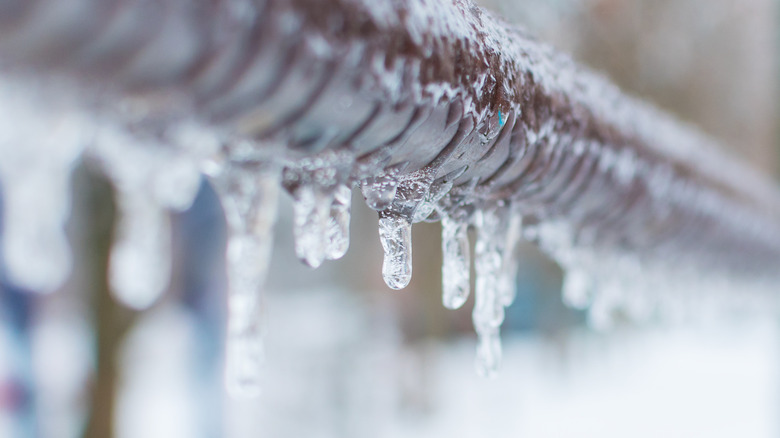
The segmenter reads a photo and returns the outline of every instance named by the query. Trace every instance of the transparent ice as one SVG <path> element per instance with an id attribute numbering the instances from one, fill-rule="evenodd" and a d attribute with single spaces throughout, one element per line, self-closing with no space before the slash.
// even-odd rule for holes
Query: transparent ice
<path id="1" fill-rule="evenodd" d="M 366 203 L 371 208 L 378 211 L 387 209 L 391 204 L 395 197 L 398 184 L 397 180 L 391 175 L 382 175 L 368 178 L 361 182 L 361 190 Z"/>
<path id="2" fill-rule="evenodd" d="M 503 240 L 502 257 L 502 264 L 499 282 L 499 293 L 502 305 L 506 307 L 510 306 L 514 301 L 516 297 L 517 289 L 516 285 L 518 268 L 520 262 L 516 255 L 516 249 L 522 236 L 522 217 L 519 212 L 514 209 L 509 209 L 505 232 Z M 499 234 L 496 239 L 503 239 Z"/>
<path id="3" fill-rule="evenodd" d="M 605 329 L 623 317 L 650 318 L 658 307 L 665 314 L 684 315 L 722 302 L 762 306 L 773 294 L 734 294 L 734 289 L 774 293 L 777 281 L 766 261 L 776 259 L 780 236 L 775 224 L 778 205 L 775 186 L 712 147 L 713 142 L 646 105 L 621 95 L 616 87 L 520 33 L 509 32 L 488 13 L 479 14 L 490 34 L 483 35 L 460 14 L 442 17 L 436 5 L 414 2 L 421 10 L 405 17 L 410 29 L 429 29 L 436 38 L 475 42 L 471 53 L 501 51 L 521 84 L 532 79 L 540 97 L 561 96 L 598 122 L 598 129 L 574 132 L 562 115 L 520 107 L 515 94 L 483 107 L 477 98 L 482 93 L 514 93 L 513 85 L 479 73 L 467 87 L 431 84 L 405 95 L 410 81 L 415 88 L 414 65 L 400 55 L 392 67 L 380 50 L 370 68 L 377 94 L 395 102 L 417 95 L 434 102 L 455 101 L 446 123 L 473 120 L 476 136 L 471 144 L 452 144 L 453 154 L 421 159 L 401 135 L 369 150 L 371 138 L 362 138 L 365 148 L 358 152 L 348 144 L 328 144 L 343 128 L 334 122 L 310 149 L 256 144 L 242 129 L 261 131 L 277 122 L 288 124 L 272 135 L 303 131 L 288 107 L 233 126 L 204 126 L 177 113 L 171 118 L 157 117 L 169 96 L 153 96 L 137 110 L 144 97 L 127 98 L 103 111 L 86 110 L 77 98 L 46 92 L 47 84 L 20 85 L 4 77 L 0 84 L 0 173 L 5 205 L 2 255 L 11 280 L 32 290 L 55 290 L 67 276 L 71 262 L 63 228 L 69 209 L 68 177 L 75 162 L 84 155 L 99 162 L 115 186 L 119 217 L 109 272 L 113 291 L 123 303 L 141 310 L 158 301 L 170 278 L 170 210 L 187 209 L 197 192 L 206 160 L 218 155 L 205 169 L 217 187 L 228 221 L 229 320 L 227 350 L 227 384 L 232 394 L 257 394 L 263 354 L 260 293 L 266 275 L 280 183 L 294 198 L 293 216 L 296 253 L 309 267 L 342 257 L 349 247 L 350 189 L 356 181 L 369 207 L 379 212 L 379 234 L 385 255 L 382 270 L 384 280 L 393 290 L 408 286 L 412 271 L 411 225 L 416 222 L 442 220 L 442 302 L 447 308 L 460 308 L 468 298 L 470 269 L 469 225 L 476 226 L 474 325 L 478 335 L 477 368 L 481 375 L 494 376 L 501 359 L 500 330 L 505 308 L 514 300 L 518 264 L 517 243 L 522 237 L 533 241 L 564 269 L 563 300 L 572 307 L 588 308 L 592 326 Z M 420 105 L 408 125 L 417 130 L 429 117 Z M 627 135 L 636 142 L 611 144 L 609 137 L 589 134 L 602 129 L 619 139 Z M 512 129 L 512 145 L 492 148 L 504 129 Z M 435 47 L 416 31 L 411 37 L 428 53 Z M 314 49 L 320 57 L 332 56 L 321 40 Z M 353 138 L 372 131 L 373 115 Z M 369 12 L 381 23 L 388 17 L 381 8 Z M 505 163 L 496 171 L 493 159 L 508 152 Z M 294 116 L 311 122 L 305 107 Z M 524 166 L 528 168 L 506 180 L 501 178 Z"/>
<path id="4" fill-rule="evenodd" d="M 421 201 L 417 206 L 415 210 L 412 222 L 415 223 L 424 221 L 435 211 L 438 200 L 439 202 L 452 188 L 452 182 L 444 182 L 444 183 L 433 185 L 427 192 Z"/>
<path id="5" fill-rule="evenodd" d="M 475 303 L 472 316 L 474 325 L 478 338 L 478 343 L 476 364 L 478 373 L 486 377 L 491 377 L 496 374 L 500 365 L 501 348 L 499 337 L 499 330 L 505 316 L 501 285 L 503 254 L 503 237 L 501 232 L 505 224 L 505 211 L 494 208 L 490 208 L 476 212 L 477 239 L 475 249 L 475 268 L 476 274 Z"/>
<path id="6" fill-rule="evenodd" d="M 333 248 L 330 244 L 333 196 L 322 188 L 314 184 L 303 184 L 293 192 L 294 200 L 293 208 L 294 218 L 294 226 L 295 248 L 298 258 L 310 267 L 315 268 L 319 267 Z"/>
<path id="7" fill-rule="evenodd" d="M 270 261 L 273 242 L 273 227 L 276 220 L 279 186 L 279 171 L 271 167 L 256 167 L 239 163 L 230 163 L 214 180 L 225 212 L 228 227 L 227 267 L 228 281 L 228 320 L 225 379 L 228 392 L 235 396 L 257 396 L 261 387 L 261 368 L 264 358 L 264 351 L 261 320 L 262 310 L 262 290 Z"/>
<path id="8" fill-rule="evenodd" d="M 334 191 L 332 203 L 330 207 L 330 211 L 326 251 L 326 257 L 330 260 L 336 260 L 341 258 L 347 253 L 349 246 L 349 233 L 351 206 L 351 191 L 348 185 L 339 185 Z"/>
<path id="9" fill-rule="evenodd" d="M 380 240 L 384 253 L 384 259 L 382 269 L 383 278 L 388 287 L 398 290 L 405 288 L 410 282 L 412 274 L 411 222 L 404 216 L 393 213 L 380 215 L 379 222 L 379 232 Z"/>
<path id="10" fill-rule="evenodd" d="M 442 270 L 442 301 L 445 308 L 452 309 L 457 309 L 463 306 L 468 298 L 470 290 L 470 271 L 471 267 L 470 246 L 468 235 L 468 222 L 454 220 L 448 216 L 444 216 L 441 221 L 442 231 L 442 255 L 443 259 Z"/>

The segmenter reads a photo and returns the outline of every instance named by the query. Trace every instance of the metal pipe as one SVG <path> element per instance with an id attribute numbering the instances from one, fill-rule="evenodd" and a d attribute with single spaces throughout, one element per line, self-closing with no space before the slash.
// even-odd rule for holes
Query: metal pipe
<path id="1" fill-rule="evenodd" d="M 110 110 L 119 120 L 156 132 L 181 121 L 193 121 L 218 133 L 231 160 L 269 160 L 268 144 L 283 143 L 282 162 L 294 170 L 303 157 L 349 156 L 344 175 L 352 182 L 386 173 L 427 175 L 425 190 L 451 182 L 458 207 L 512 202 L 530 224 L 562 224 L 570 235 L 570 246 L 636 255 L 647 260 L 673 259 L 742 278 L 775 277 L 780 265 L 780 195 L 774 182 L 756 173 L 704 135 L 642 102 L 623 94 L 608 81 L 467 1 L 421 0 L 76 0 L 6 0 L 0 4 L 0 65 L 4 74 L 69 80 L 79 84 L 82 100 L 94 111 Z M 143 109 L 139 124 L 138 111 L 127 114 L 127 101 Z M 413 215 L 417 204 L 403 214 Z"/>

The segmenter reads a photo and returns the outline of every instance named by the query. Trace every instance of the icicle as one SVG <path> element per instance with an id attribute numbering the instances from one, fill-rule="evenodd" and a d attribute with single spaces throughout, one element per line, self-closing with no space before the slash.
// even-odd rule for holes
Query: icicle
<path id="1" fill-rule="evenodd" d="M 90 151 L 99 161 L 116 188 L 119 213 L 116 241 L 112 249 L 109 272 L 112 291 L 119 300 L 129 307 L 143 309 L 157 301 L 168 285 L 171 268 L 171 247 L 170 220 L 167 209 L 183 210 L 189 207 L 197 194 L 201 180 L 200 168 L 203 160 L 213 154 L 218 145 L 215 141 L 200 140 L 193 132 L 185 136 L 186 129 L 168 140 L 153 136 L 131 135 L 126 129 L 110 124 L 100 125 Z M 194 146 L 184 152 L 186 142 Z"/>
<path id="2" fill-rule="evenodd" d="M 271 169 L 244 168 L 235 163 L 223 171 L 216 184 L 225 211 L 228 227 L 227 270 L 229 287 L 228 296 L 228 322 L 226 354 L 226 386 L 230 394 L 237 396 L 256 396 L 260 390 L 260 373 L 264 355 L 261 321 L 261 291 L 266 277 L 273 241 L 273 226 L 276 220 L 279 185 L 279 173 Z"/>
<path id="3" fill-rule="evenodd" d="M 454 219 L 444 215 L 441 222 L 442 228 L 442 252 L 443 256 L 442 273 L 442 284 L 443 290 L 442 299 L 444 307 L 451 309 L 458 309 L 466 302 L 470 289 L 470 251 L 467 230 L 469 224 Z"/>
<path id="4" fill-rule="evenodd" d="M 161 296 L 168 284 L 171 270 L 171 243 L 169 213 L 142 193 L 117 191 L 117 201 L 120 216 L 115 241 L 112 247 L 109 269 L 109 277 L 113 292 L 124 304 L 136 309 L 146 309 Z"/>
<path id="5" fill-rule="evenodd" d="M 71 256 L 63 225 L 67 217 L 69 207 L 68 178 L 67 173 L 53 174 L 42 174 L 29 168 L 30 174 L 17 178 L 5 178 L 3 182 L 4 196 L 4 235 L 3 256 L 9 271 L 10 280 L 21 286 L 37 292 L 50 292 L 59 287 L 68 275 L 71 265 Z"/>
<path id="6" fill-rule="evenodd" d="M 502 237 L 499 233 L 501 226 L 501 219 L 497 210 L 492 209 L 485 211 L 477 212 L 477 241 L 475 249 L 475 261 L 476 279 L 475 302 L 473 313 L 473 321 L 479 340 L 479 347 L 477 351 L 477 371 L 483 376 L 490 377 L 496 374 L 500 363 L 500 354 L 496 355 L 496 351 L 500 351 L 499 340 L 499 330 L 504 318 L 504 309 L 499 291 L 500 287 L 499 281 L 502 265 L 502 254 L 498 243 Z"/>
<path id="7" fill-rule="evenodd" d="M 502 257 L 502 266 L 499 281 L 499 293 L 501 302 L 504 307 L 510 306 L 515 301 L 517 290 L 517 273 L 519 261 L 515 258 L 516 248 L 522 235 L 522 217 L 514 208 L 508 211 L 509 216 L 504 235 L 507 237 L 503 240 Z M 496 239 L 501 239 L 500 233 L 497 234 Z"/>
<path id="8" fill-rule="evenodd" d="M 566 268 L 563 280 L 562 289 L 562 296 L 564 304 L 575 309 L 585 309 L 591 301 L 592 287 L 593 287 L 590 275 L 583 269 L 574 267 Z"/>
<path id="9" fill-rule="evenodd" d="M 401 289 L 407 286 L 411 280 L 412 268 L 411 224 L 415 215 L 415 211 L 428 194 L 436 171 L 427 167 L 405 175 L 399 176 L 398 183 L 393 201 L 387 208 L 379 213 L 379 229 L 380 239 L 384 250 L 383 277 L 387 285 L 394 289 Z"/>
<path id="10" fill-rule="evenodd" d="M 391 204 L 395 197 L 398 185 L 398 181 L 391 175 L 383 175 L 369 178 L 362 181 L 361 186 L 361 190 L 367 205 L 374 210 L 381 211 L 387 209 Z"/>
<path id="11" fill-rule="evenodd" d="M 304 263 L 313 268 L 319 267 L 326 258 L 326 254 L 331 248 L 329 244 L 332 197 L 316 184 L 303 184 L 294 191 L 294 233 L 296 254 Z"/>
<path id="12" fill-rule="evenodd" d="M 341 185 L 336 188 L 334 195 L 333 202 L 330 208 L 330 213 L 327 244 L 326 255 L 329 260 L 335 260 L 339 259 L 345 255 L 349 247 L 349 234 L 351 199 L 351 191 L 348 185 Z"/>
<path id="13" fill-rule="evenodd" d="M 411 223 L 408 218 L 401 215 L 390 213 L 382 213 L 379 220 L 379 234 L 384 253 L 384 259 L 382 272 L 384 281 L 390 288 L 398 290 L 406 287 L 411 280 L 412 268 Z"/>
<path id="14" fill-rule="evenodd" d="M 294 232 L 296 254 L 304 263 L 313 268 L 319 267 L 325 259 L 337 259 L 345 254 L 349 245 L 349 221 L 351 202 L 351 192 L 347 182 L 355 158 L 352 152 L 327 150 L 319 154 L 303 158 L 285 167 L 282 177 L 282 185 L 294 198 Z"/>
<path id="15" fill-rule="evenodd" d="M 20 286 L 39 292 L 49 292 L 59 287 L 68 275 L 72 261 L 64 227 L 70 208 L 69 178 L 74 164 L 83 150 L 86 140 L 85 120 L 81 114 L 68 112 L 62 109 L 56 98 L 38 95 L 37 87 L 32 91 L 25 85 L 3 80 L 0 84 L 0 111 L 4 116 L 0 122 L 0 181 L 3 191 L 3 256 L 10 280 Z M 31 95 L 42 99 L 39 106 L 29 99 Z"/>

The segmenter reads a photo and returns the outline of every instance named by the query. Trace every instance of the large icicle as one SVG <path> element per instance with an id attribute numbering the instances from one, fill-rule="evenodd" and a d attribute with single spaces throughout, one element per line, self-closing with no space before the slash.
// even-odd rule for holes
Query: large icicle
<path id="1" fill-rule="evenodd" d="M 169 208 L 181 210 L 189 207 L 197 193 L 201 179 L 200 162 L 208 152 L 199 144 L 192 154 L 186 154 L 166 140 L 155 137 L 132 136 L 124 129 L 110 125 L 101 126 L 90 151 L 101 163 L 115 187 L 119 212 L 116 240 L 112 248 L 109 272 L 112 291 L 121 302 L 132 308 L 144 309 L 156 302 L 168 286 L 171 268 L 171 242 Z"/>
<path id="2" fill-rule="evenodd" d="M 87 141 L 86 123 L 81 113 L 64 110 L 57 96 L 40 95 L 36 84 L 26 84 L 3 80 L 0 84 L 0 180 L 3 192 L 3 258 L 11 281 L 32 291 L 49 292 L 60 286 L 70 272 L 71 256 L 64 230 L 64 224 L 70 212 L 70 174 Z"/>
<path id="3" fill-rule="evenodd" d="M 477 239 L 475 250 L 475 263 L 476 279 L 475 302 L 473 313 L 473 321 L 478 337 L 478 343 L 476 363 L 477 372 L 483 377 L 494 377 L 500 365 L 501 351 L 499 336 L 500 327 L 504 319 L 504 307 L 502 297 L 500 293 L 501 286 L 500 282 L 502 267 L 503 249 L 502 244 L 505 228 L 504 215 L 505 211 L 494 208 L 487 208 L 476 213 Z"/>
<path id="4" fill-rule="evenodd" d="M 2 180 L 4 199 L 4 211 L 3 256 L 12 282 L 38 292 L 49 292 L 60 286 L 69 273 L 71 264 L 71 255 L 63 227 L 69 213 L 70 203 L 69 184 L 70 164 L 61 162 L 61 167 L 39 168 L 48 166 L 20 167 L 27 173 L 23 175 L 4 174 Z"/>
<path id="5" fill-rule="evenodd" d="M 470 287 L 470 245 L 468 237 L 468 222 L 460 221 L 445 214 L 441 219 L 442 233 L 442 254 L 443 258 L 442 269 L 442 301 L 445 308 L 452 309 L 457 309 L 463 306 L 468 298 Z"/>
<path id="6" fill-rule="evenodd" d="M 390 213 L 388 214 L 380 214 L 379 223 L 379 234 L 384 253 L 384 258 L 382 272 L 384 281 L 390 288 L 398 290 L 404 288 L 410 283 L 412 273 L 411 223 L 405 216 Z"/>
<path id="7" fill-rule="evenodd" d="M 229 286 L 228 297 L 228 321 L 225 376 L 227 389 L 231 395 L 245 397 L 256 396 L 260 390 L 260 373 L 264 355 L 261 321 L 261 293 L 270 261 L 273 239 L 273 226 L 276 220 L 279 185 L 279 171 L 267 168 L 260 169 L 236 163 L 227 166 L 217 178 L 216 187 L 220 194 L 228 225 L 227 269 Z"/>

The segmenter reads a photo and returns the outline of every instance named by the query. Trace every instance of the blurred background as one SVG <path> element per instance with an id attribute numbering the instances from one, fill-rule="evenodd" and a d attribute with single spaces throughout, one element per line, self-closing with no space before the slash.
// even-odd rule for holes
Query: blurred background
<path id="1" fill-rule="evenodd" d="M 456 312 L 441 307 L 440 225 L 422 223 L 414 226 L 414 276 L 408 289 L 393 292 L 383 284 L 376 216 L 354 190 L 350 250 L 344 258 L 312 271 L 295 259 L 291 227 L 291 200 L 283 196 L 265 302 L 266 361 L 262 395 L 256 400 L 234 400 L 225 395 L 222 379 L 225 313 L 224 217 L 213 189 L 205 181 L 191 210 L 174 216 L 174 273 L 166 296 L 149 310 L 140 313 L 120 307 L 107 292 L 105 267 L 115 214 L 110 186 L 87 162 L 73 177 L 75 204 L 68 231 L 78 261 L 66 288 L 50 296 L 32 295 L 4 281 L 0 293 L 0 437 L 97 437 L 108 428 L 118 437 L 508 437 L 780 437 L 780 332 L 776 315 L 706 315 L 694 305 L 672 316 L 639 324 L 622 317 L 605 333 L 589 328 L 587 313 L 566 308 L 560 301 L 561 269 L 529 245 L 524 246 L 517 287 L 519 293 L 503 327 L 504 363 L 498 379 L 482 380 L 473 371 L 475 339 L 471 325 L 471 302 Z M 774 174 L 778 167 L 777 126 L 778 42 L 780 19 L 777 0 L 482 0 L 483 5 L 610 77 L 625 90 L 653 102 L 716 137 L 763 171 Z"/>

